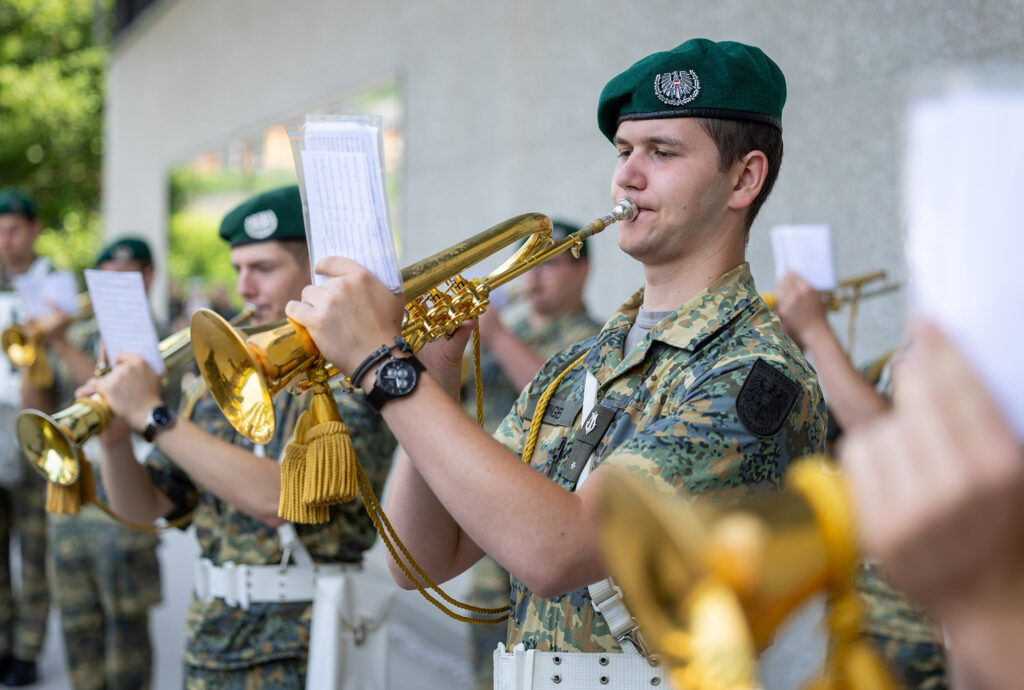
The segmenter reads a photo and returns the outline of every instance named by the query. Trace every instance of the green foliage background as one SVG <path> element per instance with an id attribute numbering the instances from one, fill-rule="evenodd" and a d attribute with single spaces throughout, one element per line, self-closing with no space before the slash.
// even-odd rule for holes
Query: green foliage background
<path id="1" fill-rule="evenodd" d="M 34 193 L 46 230 L 37 247 L 63 268 L 78 269 L 91 265 L 99 244 L 103 93 L 107 60 L 112 0 L 1 0 L 0 5 L 0 187 L 17 186 Z"/>

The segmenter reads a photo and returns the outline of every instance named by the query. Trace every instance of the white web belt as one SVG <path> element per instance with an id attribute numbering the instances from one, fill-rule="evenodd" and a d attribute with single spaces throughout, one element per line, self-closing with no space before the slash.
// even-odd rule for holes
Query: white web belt
<path id="1" fill-rule="evenodd" d="M 521 643 L 510 652 L 506 652 L 503 644 L 499 644 L 493 655 L 494 667 L 494 690 L 592 690 L 598 688 L 613 690 L 647 690 L 668 687 L 663 667 L 654 665 L 646 658 L 635 654 L 539 652 L 535 650 L 526 650 Z"/>

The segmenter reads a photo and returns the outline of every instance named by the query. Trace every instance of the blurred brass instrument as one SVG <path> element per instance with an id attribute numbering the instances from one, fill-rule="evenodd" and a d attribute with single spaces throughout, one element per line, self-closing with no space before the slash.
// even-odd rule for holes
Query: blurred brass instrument
<path id="1" fill-rule="evenodd" d="M 407 302 L 402 334 L 415 351 L 428 342 L 454 333 L 465 320 L 475 317 L 487 309 L 489 292 L 568 249 L 577 255 L 583 240 L 617 221 L 635 218 L 636 205 L 625 197 L 609 213 L 556 243 L 551 236 L 551 219 L 539 213 L 524 214 L 505 221 L 402 270 L 402 279 Z M 192 337 L 198 367 L 219 407 L 237 431 L 255 443 L 266 443 L 274 436 L 275 424 L 272 397 L 287 387 L 296 393 L 307 388 L 308 374 L 325 365 L 306 329 L 288 319 L 249 329 L 235 329 L 210 310 L 198 310 L 191 319 Z M 459 272 L 524 238 L 524 244 L 498 268 L 482 278 L 464 279 Z M 336 370 L 328 366 L 327 377 L 338 374 Z"/>
<path id="2" fill-rule="evenodd" d="M 28 370 L 29 385 L 35 388 L 44 388 L 53 384 L 53 373 L 44 352 L 43 335 L 31 320 L 25 323 L 16 323 L 5 328 L 0 336 L 0 346 L 14 366 Z M 77 321 L 91 317 L 93 313 L 88 291 L 78 295 L 78 309 L 72 318 Z"/>
<path id="3" fill-rule="evenodd" d="M 101 394 L 95 393 L 52 415 L 33 409 L 25 410 L 18 415 L 16 429 L 22 451 L 31 465 L 51 482 L 63 486 L 69 486 L 77 480 L 79 475 L 79 449 L 85 442 L 103 431 L 111 419 L 111 410 Z M 159 350 L 167 371 L 173 371 L 193 359 L 189 328 L 183 328 L 159 342 Z M 237 325 L 252 317 L 253 310 L 247 307 L 230 322 Z"/>
<path id="4" fill-rule="evenodd" d="M 777 493 L 745 497 L 736 505 L 689 504 L 677 496 L 660 493 L 621 471 L 607 477 L 602 488 L 601 538 L 606 563 L 647 643 L 667 665 L 673 687 L 691 690 L 736 690 L 759 688 L 757 659 L 787 615 L 811 595 L 823 591 L 830 595 L 827 623 L 830 636 L 829 654 L 823 673 L 809 688 L 885 690 L 896 686 L 885 667 L 859 635 L 861 607 L 851 588 L 857 557 L 852 512 L 843 482 L 836 472 L 825 470 L 821 457 L 796 463 L 787 474 L 787 488 Z"/>
<path id="5" fill-rule="evenodd" d="M 888 281 L 886 270 L 879 270 L 844 279 L 838 282 L 836 288 L 819 292 L 828 311 L 839 311 L 849 303 L 850 309 L 848 319 L 847 352 L 852 353 L 854 349 L 855 330 L 860 301 L 866 299 L 890 293 L 900 289 L 901 284 Z M 762 298 L 772 309 L 776 308 L 777 298 L 774 293 L 763 293 Z M 867 286 L 880 281 L 884 281 L 882 285 L 868 289 Z"/>

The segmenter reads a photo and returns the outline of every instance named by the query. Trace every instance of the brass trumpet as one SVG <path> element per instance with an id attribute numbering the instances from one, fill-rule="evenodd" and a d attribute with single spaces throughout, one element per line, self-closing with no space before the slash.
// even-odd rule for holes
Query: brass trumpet
<path id="1" fill-rule="evenodd" d="M 51 482 L 64 486 L 72 485 L 79 476 L 79 449 L 86 441 L 102 432 L 110 421 L 112 411 L 100 393 L 85 397 L 51 416 L 39 410 L 30 409 L 19 413 L 16 427 L 19 443 L 26 458 L 33 467 Z M 183 328 L 159 342 L 159 350 L 168 372 L 176 369 L 192 359 L 190 328 Z M 247 308 L 230 322 L 238 324 L 252 317 L 253 309 Z"/>
<path id="2" fill-rule="evenodd" d="M 853 352 L 856 321 L 861 300 L 883 295 L 899 290 L 902 284 L 888 281 L 887 273 L 884 269 L 855 276 L 839 281 L 834 289 L 821 291 L 821 296 L 827 311 L 837 312 L 847 305 L 851 305 L 848 319 L 847 352 Z M 773 310 L 777 304 L 777 296 L 773 293 L 764 293 L 760 296 Z M 867 286 L 878 281 L 884 281 L 882 285 L 868 289 Z"/>
<path id="3" fill-rule="evenodd" d="M 551 220 L 538 212 L 514 217 L 402 270 L 403 288 L 408 301 L 401 333 L 415 351 L 431 340 L 452 334 L 465 320 L 476 317 L 487 308 L 489 292 L 568 249 L 577 255 L 584 239 L 618 221 L 634 219 L 637 211 L 633 201 L 624 197 L 609 213 L 556 243 L 551 239 Z M 288 319 L 250 329 L 236 330 L 211 310 L 198 310 L 192 317 L 192 337 L 198 367 L 221 411 L 237 431 L 255 443 L 267 443 L 273 436 L 276 425 L 271 398 L 285 388 L 302 391 L 307 383 L 298 376 L 322 364 L 322 357 L 305 329 Z M 459 273 L 479 261 L 525 237 L 525 243 L 504 263 L 485 277 L 466 280 Z M 338 372 L 329 366 L 328 377 Z"/>
<path id="4" fill-rule="evenodd" d="M 14 366 L 28 370 L 29 385 L 35 388 L 44 388 L 53 384 L 53 373 L 44 354 L 43 335 L 31 320 L 25 323 L 16 323 L 5 328 L 0 336 L 0 346 Z M 78 310 L 72 319 L 76 321 L 92 317 L 92 306 L 88 293 L 84 292 L 78 295 Z"/>
<path id="5" fill-rule="evenodd" d="M 736 690 L 760 687 L 756 660 L 786 616 L 811 595 L 824 590 L 831 596 L 828 624 L 832 641 L 824 674 L 811 688 L 893 688 L 894 683 L 879 659 L 859 637 L 860 605 L 851 589 L 857 554 L 851 507 L 841 478 L 834 471 L 824 471 L 819 458 L 796 463 L 787 474 L 787 489 L 777 493 L 746 497 L 736 505 L 691 504 L 655 491 L 622 471 L 608 478 L 602 488 L 601 539 L 606 562 L 646 641 L 667 664 L 673 686 L 693 690 Z"/>

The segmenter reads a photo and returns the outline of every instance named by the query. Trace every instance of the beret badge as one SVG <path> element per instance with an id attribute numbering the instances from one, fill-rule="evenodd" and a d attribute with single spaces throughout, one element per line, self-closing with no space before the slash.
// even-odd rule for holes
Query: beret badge
<path id="1" fill-rule="evenodd" d="M 246 234 L 254 240 L 263 240 L 274 234 L 278 227 L 278 218 L 274 211 L 267 209 L 252 214 L 246 217 L 243 222 L 243 227 Z"/>
<path id="2" fill-rule="evenodd" d="M 654 91 L 657 98 L 665 104 L 673 106 L 682 106 L 695 100 L 700 95 L 700 81 L 694 70 L 674 71 L 656 75 L 654 82 Z"/>

